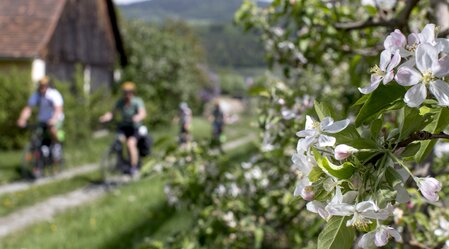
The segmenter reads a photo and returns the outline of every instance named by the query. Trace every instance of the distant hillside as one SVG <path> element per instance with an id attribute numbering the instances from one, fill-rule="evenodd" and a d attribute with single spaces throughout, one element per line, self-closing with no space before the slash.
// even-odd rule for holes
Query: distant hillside
<path id="1" fill-rule="evenodd" d="M 152 1 L 141 2 L 128 5 L 120 5 L 121 13 L 127 18 L 133 19 L 137 18 L 149 21 L 159 21 L 170 18 L 186 20 L 192 22 L 228 22 L 232 20 L 235 12 L 242 4 L 243 0 L 150 0 Z M 262 1 L 260 4 L 265 5 Z"/>
<path id="2" fill-rule="evenodd" d="M 161 22 L 168 19 L 177 19 L 188 22 L 193 29 L 198 35 L 205 49 L 209 65 L 215 68 L 232 68 L 236 69 L 245 68 L 259 68 L 265 66 L 264 53 L 264 48 L 262 43 L 257 35 L 249 33 L 243 33 L 239 27 L 233 26 L 231 22 L 236 11 L 241 5 L 244 0 L 153 0 L 127 5 L 119 5 L 121 14 L 127 19 L 139 19 L 150 22 Z M 267 3 L 260 2 L 261 5 L 267 5 Z"/>

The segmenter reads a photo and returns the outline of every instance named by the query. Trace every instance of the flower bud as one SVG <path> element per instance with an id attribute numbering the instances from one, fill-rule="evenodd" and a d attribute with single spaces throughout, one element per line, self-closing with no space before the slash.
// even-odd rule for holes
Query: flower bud
<path id="1" fill-rule="evenodd" d="M 343 160 L 347 158 L 358 151 L 358 150 L 350 146 L 344 144 L 340 144 L 335 148 L 334 155 L 335 159 L 339 160 Z"/>
<path id="2" fill-rule="evenodd" d="M 428 200 L 432 202 L 434 202 L 438 201 L 439 197 L 438 192 L 441 190 L 442 186 L 440 182 L 434 178 L 432 177 L 426 177 L 424 178 L 415 178 L 415 180 L 423 196 Z"/>
<path id="3" fill-rule="evenodd" d="M 312 186 L 308 186 L 304 188 L 302 192 L 301 190 L 301 194 L 300 194 L 303 199 L 307 201 L 312 201 L 314 197 L 315 193 L 314 194 L 313 188 Z"/>

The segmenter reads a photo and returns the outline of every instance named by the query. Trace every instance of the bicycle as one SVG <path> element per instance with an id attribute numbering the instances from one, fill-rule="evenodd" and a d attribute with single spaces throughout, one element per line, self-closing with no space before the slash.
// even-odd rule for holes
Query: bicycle
<path id="1" fill-rule="evenodd" d="M 131 170 L 131 165 L 130 160 L 128 157 L 128 152 L 126 144 L 121 142 L 118 134 L 113 142 L 106 151 L 102 157 L 100 167 L 101 165 L 101 170 L 103 182 L 107 184 L 113 184 L 121 177 L 126 174 L 130 174 Z M 137 167 L 140 168 L 141 166 L 142 156 L 139 151 L 139 158 Z"/>
<path id="2" fill-rule="evenodd" d="M 21 171 L 22 177 L 27 178 L 37 179 L 45 175 L 46 171 L 53 174 L 63 170 L 63 149 L 62 144 L 57 143 L 53 143 L 51 136 L 48 129 L 48 125 L 44 124 L 38 124 L 36 125 L 26 125 L 28 129 L 32 130 L 32 134 L 29 143 L 25 146 L 23 156 L 21 167 Z M 58 145 L 58 148 L 54 147 Z M 59 158 L 56 161 L 55 158 Z"/>

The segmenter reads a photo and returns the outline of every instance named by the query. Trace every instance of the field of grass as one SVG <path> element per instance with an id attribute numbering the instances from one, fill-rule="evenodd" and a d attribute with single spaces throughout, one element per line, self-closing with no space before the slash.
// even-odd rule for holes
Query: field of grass
<path id="1" fill-rule="evenodd" d="M 62 194 L 84 187 L 97 183 L 101 181 L 101 175 L 99 171 L 88 174 L 76 176 L 68 180 L 62 180 L 50 183 L 44 185 L 34 186 L 29 189 L 22 191 L 0 195 L 0 216 L 4 216 L 17 210 L 21 208 L 26 207 L 48 198 L 52 196 Z"/>
<path id="2" fill-rule="evenodd" d="M 112 136 L 107 136 L 101 138 L 93 139 L 88 143 L 82 145 L 76 146 L 72 146 L 65 148 L 65 162 L 64 167 L 69 168 L 86 164 L 98 161 L 103 152 L 111 140 Z M 18 180 L 22 178 L 20 169 L 23 152 L 21 151 L 9 151 L 5 152 L 0 152 L 0 184 Z"/>
<path id="3" fill-rule="evenodd" d="M 94 163 L 99 161 L 101 156 L 113 139 L 114 134 L 112 134 L 105 137 L 93 139 L 90 142 L 83 145 L 66 147 L 65 152 L 65 167 L 68 168 L 79 166 L 89 163 Z M 8 151 L 4 152 L 0 152 L 0 184 L 1 184 L 22 179 L 21 178 L 20 168 L 22 153 L 22 151 Z M 176 143 L 177 140 L 178 130 L 177 124 L 173 124 L 167 127 L 162 127 L 150 132 L 155 141 L 155 151 L 162 150 L 169 144 Z M 208 140 L 211 136 L 211 125 L 205 118 L 199 117 L 194 117 L 192 125 L 192 134 L 195 141 Z M 225 133 L 228 140 L 236 139 L 253 131 L 254 129 L 249 126 L 249 118 L 243 118 L 240 122 L 230 125 L 225 128 Z"/>
<path id="4" fill-rule="evenodd" d="M 190 213 L 186 211 L 178 211 L 167 206 L 163 188 L 165 180 L 164 176 L 153 176 L 137 182 L 134 182 L 113 191 L 103 198 L 85 206 L 74 209 L 59 215 L 52 221 L 35 225 L 0 241 L 0 248 L 31 248 L 35 249 L 54 248 L 95 248 L 106 249 L 115 248 L 119 249 L 138 248 L 146 241 L 150 239 L 160 240 L 176 232 L 189 230 L 192 224 L 192 218 Z M 254 145 L 249 144 L 230 151 L 221 161 L 221 163 L 241 162 L 249 157 L 254 149 Z"/>

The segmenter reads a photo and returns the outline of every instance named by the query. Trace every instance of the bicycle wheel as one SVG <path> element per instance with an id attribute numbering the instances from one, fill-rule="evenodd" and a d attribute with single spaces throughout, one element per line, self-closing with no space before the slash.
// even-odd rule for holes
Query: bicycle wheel
<path id="1" fill-rule="evenodd" d="M 39 178 L 41 176 L 41 172 L 43 165 L 42 156 L 39 150 L 34 147 L 30 142 L 27 146 L 26 144 L 24 151 L 22 160 L 21 169 L 20 169 L 22 177 L 26 179 L 31 179 L 29 178 L 35 179 Z"/>
<path id="2" fill-rule="evenodd" d="M 46 166 L 48 166 L 48 170 L 50 175 L 55 175 L 63 171 L 64 165 L 64 154 L 63 145 L 61 144 L 53 144 L 51 148 L 51 154 L 47 159 L 46 163 L 47 162 Z"/>
<path id="3" fill-rule="evenodd" d="M 120 158 L 116 150 L 115 151 L 113 146 L 105 152 L 102 158 L 101 163 L 101 170 L 103 182 L 107 184 L 113 184 L 115 180 L 118 176 L 122 174 L 120 166 L 121 162 Z"/>

